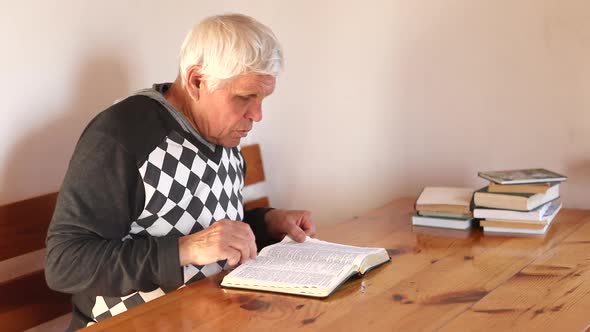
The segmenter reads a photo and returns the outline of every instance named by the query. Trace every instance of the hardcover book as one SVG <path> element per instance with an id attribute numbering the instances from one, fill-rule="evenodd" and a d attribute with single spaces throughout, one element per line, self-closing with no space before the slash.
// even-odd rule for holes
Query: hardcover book
<path id="1" fill-rule="evenodd" d="M 544 169 L 519 169 L 517 170 L 509 170 L 497 171 L 479 172 L 478 176 L 498 184 L 525 184 L 549 182 L 562 182 L 567 180 L 567 177 L 557 173 Z"/>
<path id="2" fill-rule="evenodd" d="M 455 229 L 435 227 L 423 226 L 418 226 L 414 225 L 412 228 L 412 232 L 417 235 L 422 236 L 448 237 L 450 238 L 465 239 L 470 237 L 474 232 L 473 228 L 461 229 Z"/>
<path id="3" fill-rule="evenodd" d="M 422 215 L 432 212 L 440 214 L 450 214 L 460 218 L 463 216 L 471 216 L 471 203 L 473 195 L 473 189 L 469 188 L 449 187 L 425 187 L 416 201 L 416 210 Z"/>
<path id="4" fill-rule="evenodd" d="M 547 225 L 551 223 L 560 210 L 562 206 L 558 201 L 553 201 L 555 202 L 549 204 L 550 208 L 546 212 L 542 220 L 538 221 L 520 220 L 494 219 L 488 219 L 480 221 L 480 225 L 484 227 L 493 227 L 512 228 L 535 229 L 543 229 Z"/>
<path id="5" fill-rule="evenodd" d="M 473 213 L 475 218 L 484 219 L 500 219 L 507 220 L 528 221 L 539 222 L 547 218 L 550 213 L 561 205 L 560 200 L 554 200 L 544 204 L 530 211 L 520 211 L 496 209 L 480 208 L 476 208 Z"/>
<path id="6" fill-rule="evenodd" d="M 517 228 L 495 227 L 484 227 L 484 235 L 508 235 L 512 236 L 529 235 L 544 235 L 547 231 L 550 225 L 546 225 L 539 229 L 525 229 Z"/>
<path id="7" fill-rule="evenodd" d="M 282 242 L 263 248 L 256 259 L 251 260 L 239 266 L 223 278 L 221 286 L 229 288 L 236 288 L 284 293 L 316 297 L 326 297 L 351 277 L 365 274 L 370 270 L 391 260 L 384 248 L 357 247 L 328 242 L 308 237 L 305 242 L 299 243 L 286 236 Z"/>
<path id="8" fill-rule="evenodd" d="M 419 216 L 432 217 L 450 218 L 453 219 L 468 219 L 472 218 L 472 214 L 470 213 L 460 213 L 444 212 L 426 211 L 422 210 L 424 211 L 418 211 L 417 213 Z"/>
<path id="9" fill-rule="evenodd" d="M 492 221 L 483 220 L 479 222 L 481 226 L 484 227 L 484 230 L 489 229 L 490 227 L 494 228 L 494 227 L 498 228 L 507 229 L 524 229 L 533 230 L 544 229 L 546 225 L 543 223 L 536 223 L 516 222 L 496 221 Z"/>
<path id="10" fill-rule="evenodd" d="M 414 215 L 412 218 L 412 225 L 419 226 L 424 226 L 445 228 L 465 230 L 471 227 L 472 218 L 461 219 L 453 218 L 431 217 L 427 216 Z"/>
<path id="11" fill-rule="evenodd" d="M 489 193 L 486 186 L 474 193 L 474 198 L 475 206 L 499 209 L 526 211 L 530 211 L 542 205 L 559 197 L 559 185 L 554 185 L 544 194 L 508 193 Z"/>
<path id="12" fill-rule="evenodd" d="M 549 188 L 554 185 L 558 184 L 558 182 L 549 182 L 526 184 L 499 184 L 492 182 L 489 183 L 488 190 L 489 192 L 510 193 L 534 193 L 532 194 L 541 193 L 546 193 Z"/>

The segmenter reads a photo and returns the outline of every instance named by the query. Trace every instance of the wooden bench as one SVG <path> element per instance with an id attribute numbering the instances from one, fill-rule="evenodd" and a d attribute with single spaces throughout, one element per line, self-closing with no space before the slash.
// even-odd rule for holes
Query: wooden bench
<path id="1" fill-rule="evenodd" d="M 45 280 L 43 268 L 43 260 L 45 241 L 48 227 L 54 210 L 57 194 L 53 193 L 46 195 L 6 205 L 0 207 L 0 260 L 4 267 L 13 270 L 23 271 L 24 275 L 16 276 L 0 282 L 0 330 L 5 331 L 22 331 L 36 326 L 68 313 L 72 310 L 70 295 L 56 292 L 49 289 Z"/>

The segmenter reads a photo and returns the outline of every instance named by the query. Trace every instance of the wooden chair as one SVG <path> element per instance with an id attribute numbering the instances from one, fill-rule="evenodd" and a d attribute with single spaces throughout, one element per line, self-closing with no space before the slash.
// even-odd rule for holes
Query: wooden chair
<path id="1" fill-rule="evenodd" d="M 57 194 L 53 193 L 38 197 L 6 205 L 0 207 L 0 259 L 3 269 L 18 270 L 25 275 L 8 277 L 8 280 L 0 281 L 0 330 L 5 331 L 22 331 L 36 326 L 68 313 L 72 310 L 70 299 L 70 295 L 60 293 L 50 290 L 47 285 L 44 277 L 43 264 L 44 251 L 46 234 L 54 210 Z"/>
<path id="2" fill-rule="evenodd" d="M 246 172 L 243 195 L 244 195 L 244 210 L 261 207 L 270 207 L 269 198 L 264 194 L 264 190 L 262 186 L 264 184 L 265 178 L 262 160 L 260 145 L 258 144 L 243 146 L 241 150 L 246 162 Z"/>

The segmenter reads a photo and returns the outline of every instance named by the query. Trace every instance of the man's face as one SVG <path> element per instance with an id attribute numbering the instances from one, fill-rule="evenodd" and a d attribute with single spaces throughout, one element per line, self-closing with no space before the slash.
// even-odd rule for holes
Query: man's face
<path id="1" fill-rule="evenodd" d="M 262 121 L 262 101 L 274 91 L 276 80 L 274 76 L 254 74 L 250 73 L 238 76 L 211 93 L 207 88 L 205 81 L 201 85 L 198 101 L 194 102 L 191 109 L 201 135 L 210 142 L 227 147 L 236 147 L 242 138 L 246 136 L 253 126 L 253 122 Z"/>

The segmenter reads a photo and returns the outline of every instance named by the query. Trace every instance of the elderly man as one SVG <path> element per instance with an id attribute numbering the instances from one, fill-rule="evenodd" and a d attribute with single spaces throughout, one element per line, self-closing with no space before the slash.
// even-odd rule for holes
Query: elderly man
<path id="1" fill-rule="evenodd" d="M 237 146 L 262 116 L 261 103 L 274 90 L 276 76 L 283 65 L 280 44 L 270 29 L 251 18 L 239 14 L 206 18 L 188 34 L 181 48 L 179 75 L 173 83 L 155 85 L 115 104 L 97 116 L 83 132 L 70 163 L 47 236 L 46 280 L 52 289 L 73 294 L 74 314 L 70 328 L 74 330 L 120 313 L 187 284 L 219 272 L 224 268 L 255 258 L 258 249 L 289 235 L 300 242 L 314 233 L 314 225 L 308 211 L 291 211 L 276 209 L 258 209 L 243 211 L 241 190 L 247 166 Z"/>

